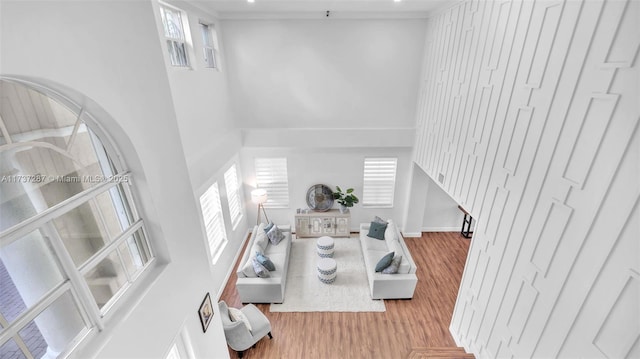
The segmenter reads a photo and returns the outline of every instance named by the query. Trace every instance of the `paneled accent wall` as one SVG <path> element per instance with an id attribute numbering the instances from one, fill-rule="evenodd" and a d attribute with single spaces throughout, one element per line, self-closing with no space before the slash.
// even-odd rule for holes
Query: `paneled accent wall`
<path id="1" fill-rule="evenodd" d="M 414 161 L 478 220 L 450 328 L 457 342 L 480 357 L 606 357 L 611 358 L 640 357 L 640 215 L 637 207 L 640 193 L 639 91 L 640 1 L 552 1 L 465 1 L 429 19 L 422 87 L 418 107 L 418 128 Z"/>

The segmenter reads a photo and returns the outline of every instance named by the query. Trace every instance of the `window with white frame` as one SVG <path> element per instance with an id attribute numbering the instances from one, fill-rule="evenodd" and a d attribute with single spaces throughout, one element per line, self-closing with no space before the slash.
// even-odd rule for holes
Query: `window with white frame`
<path id="1" fill-rule="evenodd" d="M 287 162 L 287 158 L 255 158 L 255 164 L 256 182 L 257 188 L 261 188 L 267 190 L 267 201 L 264 205 L 265 208 L 289 208 L 289 192 L 288 183 Z"/>
<path id="2" fill-rule="evenodd" d="M 211 256 L 212 264 L 216 263 L 223 250 L 227 243 L 226 229 L 221 208 L 221 203 L 217 181 L 200 197 L 200 202 L 208 243 L 209 251 Z"/>
<path id="3" fill-rule="evenodd" d="M 0 77 L 0 88 L 5 106 L 0 107 L 0 266 L 0 357 L 40 358 L 44 355 L 65 356 L 90 330 L 103 328 L 122 294 L 132 287 L 153 261 L 153 254 L 147 238 L 144 223 L 134 206 L 132 178 L 119 159 L 117 152 L 98 126 L 96 119 L 79 105 L 54 92 L 34 84 Z"/>
<path id="4" fill-rule="evenodd" d="M 171 347 L 166 357 L 166 359 L 181 359 L 183 358 L 180 353 L 180 352 L 176 343 L 174 343 Z"/>
<path id="5" fill-rule="evenodd" d="M 364 163 L 362 206 L 366 207 L 373 207 L 380 208 L 393 207 L 397 164 L 397 158 L 365 158 Z"/>
<path id="6" fill-rule="evenodd" d="M 226 190 L 228 202 L 230 217 L 232 225 L 234 231 L 242 218 L 242 212 L 240 196 L 240 181 L 238 176 L 237 169 L 235 163 L 225 172 L 224 177 Z"/>
<path id="7" fill-rule="evenodd" d="M 182 328 L 182 329 L 171 346 L 165 358 L 168 359 L 190 359 L 195 357 L 192 350 L 189 337 L 186 328 Z"/>
<path id="8" fill-rule="evenodd" d="M 172 65 L 178 67 L 189 67 L 187 34 L 186 36 L 185 29 L 187 23 L 186 14 L 180 10 L 163 4 L 161 4 L 160 9 L 164 32 L 165 37 L 170 59 Z"/>
<path id="9" fill-rule="evenodd" d="M 218 50 L 217 45 L 217 34 L 213 25 L 202 23 L 200 23 L 200 28 L 202 37 L 203 45 L 203 52 L 205 67 L 210 68 L 219 69 L 217 61 L 217 54 Z"/>

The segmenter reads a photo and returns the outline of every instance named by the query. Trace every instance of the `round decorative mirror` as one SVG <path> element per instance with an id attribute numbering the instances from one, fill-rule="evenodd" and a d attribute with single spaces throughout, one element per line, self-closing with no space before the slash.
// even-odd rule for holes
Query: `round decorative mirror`
<path id="1" fill-rule="evenodd" d="M 308 189 L 306 197 L 306 201 L 310 209 L 317 211 L 323 212 L 328 210 L 332 208 L 334 200 L 333 197 L 333 192 L 328 186 L 321 184 L 317 184 L 312 186 Z"/>

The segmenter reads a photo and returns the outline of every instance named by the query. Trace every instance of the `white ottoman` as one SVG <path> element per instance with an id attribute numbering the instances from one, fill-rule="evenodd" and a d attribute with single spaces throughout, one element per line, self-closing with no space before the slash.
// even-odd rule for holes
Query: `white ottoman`
<path id="1" fill-rule="evenodd" d="M 317 264 L 317 273 L 318 277 L 322 282 L 326 284 L 330 284 L 334 282 L 336 278 L 337 272 L 337 265 L 335 260 L 331 258 L 321 258 Z"/>
<path id="2" fill-rule="evenodd" d="M 331 237 L 327 236 L 323 236 L 317 239 L 317 252 L 320 257 L 327 258 L 332 258 L 334 253 L 334 239 Z"/>

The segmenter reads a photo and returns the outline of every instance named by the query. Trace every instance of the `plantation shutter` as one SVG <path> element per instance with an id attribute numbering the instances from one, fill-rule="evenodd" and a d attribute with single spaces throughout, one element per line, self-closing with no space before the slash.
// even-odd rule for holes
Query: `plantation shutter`
<path id="1" fill-rule="evenodd" d="M 264 205 L 265 208 L 289 208 L 289 194 L 288 183 L 287 162 L 286 158 L 255 158 L 255 165 L 257 188 L 265 189 L 267 192 L 267 201 Z"/>
<path id="2" fill-rule="evenodd" d="M 237 173 L 236 165 L 234 164 L 225 172 L 224 177 L 226 190 L 230 215 L 232 226 L 234 230 L 240 221 L 242 217 L 241 203 L 240 198 L 239 190 L 240 190 L 238 174 Z"/>
<path id="3" fill-rule="evenodd" d="M 393 207 L 397 162 L 397 158 L 365 158 L 364 165 L 363 193 L 362 204 L 366 207 Z"/>
<path id="4" fill-rule="evenodd" d="M 215 264 L 223 249 L 227 242 L 226 231 L 222 214 L 218 185 L 216 181 L 200 198 L 200 201 L 204 223 L 208 241 L 208 244 L 213 264 Z"/>

